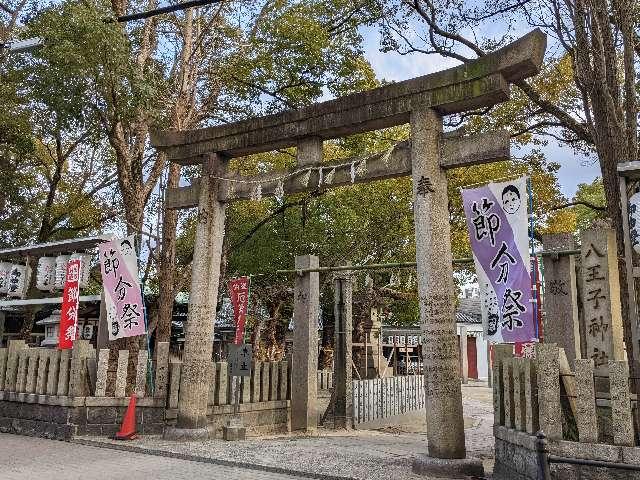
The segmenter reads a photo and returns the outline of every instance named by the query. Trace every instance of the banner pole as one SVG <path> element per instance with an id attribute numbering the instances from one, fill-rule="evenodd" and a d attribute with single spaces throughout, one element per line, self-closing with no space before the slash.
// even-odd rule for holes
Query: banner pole
<path id="1" fill-rule="evenodd" d="M 247 302 L 247 308 L 246 306 L 247 311 L 247 315 L 249 314 L 250 302 L 251 287 L 252 275 L 248 275 L 248 281 Z M 247 344 L 246 339 L 248 329 L 247 329 L 245 324 L 245 328 L 243 334 L 243 344 Z"/>
<path id="2" fill-rule="evenodd" d="M 533 305 L 532 320 L 534 324 L 536 338 L 539 339 L 538 310 L 538 306 L 537 281 L 538 277 L 537 270 L 537 263 L 535 255 L 534 234 L 534 221 L 533 198 L 531 176 L 527 177 L 527 188 L 529 200 L 529 205 L 530 249 L 531 282 L 531 301 Z"/>
<path id="3" fill-rule="evenodd" d="M 145 325 L 145 332 L 147 355 L 147 374 L 146 382 L 149 387 L 152 398 L 155 394 L 155 386 L 153 380 L 153 360 L 151 355 L 149 335 L 149 329 L 145 293 L 144 291 L 145 287 L 144 282 L 140 280 L 140 265 L 141 261 L 140 257 L 142 248 L 141 234 L 134 236 L 134 251 L 136 254 L 136 264 L 138 272 L 138 279 L 140 288 L 142 303 L 143 317 Z"/>

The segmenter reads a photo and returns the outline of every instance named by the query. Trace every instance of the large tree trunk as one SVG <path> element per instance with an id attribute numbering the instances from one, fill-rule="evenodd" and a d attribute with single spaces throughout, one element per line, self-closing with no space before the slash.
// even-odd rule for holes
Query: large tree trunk
<path id="1" fill-rule="evenodd" d="M 178 214 L 178 210 L 165 208 L 163 212 L 162 233 L 159 273 L 159 289 L 158 322 L 156 333 L 156 344 L 159 342 L 167 342 L 170 340 L 171 324 L 174 300 L 175 266 L 176 244 L 176 233 Z M 169 166 L 167 188 L 175 188 L 179 186 L 181 166 L 172 162 Z"/>
<path id="2" fill-rule="evenodd" d="M 165 208 L 163 214 L 161 247 L 159 273 L 158 325 L 156 335 L 156 342 L 166 342 L 170 340 L 171 326 L 175 289 L 175 280 L 176 230 L 179 211 Z M 194 96 L 196 91 L 192 83 L 195 78 L 195 65 L 197 65 L 197 53 L 193 49 L 194 27 L 193 9 L 186 9 L 182 29 L 183 45 L 181 51 L 179 69 L 174 81 L 178 94 L 171 118 L 171 127 L 180 130 L 191 127 L 193 122 L 193 114 Z M 167 188 L 178 188 L 181 174 L 181 166 L 170 162 L 168 171 Z M 224 270 L 224 262 L 221 264 L 221 280 Z"/>

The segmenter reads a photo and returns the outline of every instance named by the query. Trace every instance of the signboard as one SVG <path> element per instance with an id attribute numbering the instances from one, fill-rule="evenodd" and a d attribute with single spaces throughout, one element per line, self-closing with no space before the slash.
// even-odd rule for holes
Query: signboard
<path id="1" fill-rule="evenodd" d="M 463 203 L 480 291 L 483 322 L 487 340 L 502 343 L 527 342 L 536 339 L 536 328 L 531 297 L 530 257 L 528 247 L 527 193 L 526 178 L 523 177 L 513 181 L 500 183 L 492 183 L 476 188 L 462 191 Z"/>
<path id="2" fill-rule="evenodd" d="M 514 355 L 517 358 L 535 358 L 536 356 L 535 352 L 535 348 L 536 342 L 529 342 L 525 343 L 519 342 L 515 342 Z"/>
<path id="3" fill-rule="evenodd" d="M 629 231 L 632 248 L 636 253 L 640 254 L 640 193 L 635 193 L 628 200 Z"/>
<path id="4" fill-rule="evenodd" d="M 228 360 L 229 375 L 232 376 L 249 377 L 251 373 L 252 353 L 252 345 L 248 344 L 244 344 L 240 345 L 228 345 L 229 351 L 227 362 Z"/>
<path id="5" fill-rule="evenodd" d="M 234 320 L 236 327 L 235 339 L 234 341 L 235 345 L 239 345 L 243 343 L 246 317 L 248 307 L 250 278 L 246 277 L 240 277 L 229 281 L 229 289 L 234 312 Z"/>
<path id="6" fill-rule="evenodd" d="M 144 314 L 144 307 L 140 284 L 138 278 L 137 259 L 134 246 L 134 237 L 130 236 L 123 239 L 116 239 L 99 245 L 100 262 L 104 292 L 109 335 L 111 341 L 121 338 L 142 335 L 146 333 Z"/>
<path id="7" fill-rule="evenodd" d="M 58 343 L 59 349 L 71 349 L 73 346 L 73 341 L 77 339 L 79 332 L 77 327 L 78 321 L 78 312 L 80 291 L 79 282 L 81 267 L 81 259 L 75 259 L 68 261 L 66 269 L 66 280 L 64 285 L 62 306 L 61 310 L 59 334 L 59 339 Z"/>
<path id="8" fill-rule="evenodd" d="M 384 345 L 411 346 L 409 347 L 417 346 L 422 344 L 422 336 L 418 334 L 410 335 L 403 334 L 401 335 L 384 335 Z"/>

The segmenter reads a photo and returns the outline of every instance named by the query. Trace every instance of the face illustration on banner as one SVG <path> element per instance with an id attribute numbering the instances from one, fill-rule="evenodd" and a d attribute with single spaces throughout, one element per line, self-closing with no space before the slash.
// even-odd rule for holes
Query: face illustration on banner
<path id="1" fill-rule="evenodd" d="M 508 185 L 503 189 L 502 196 L 502 202 L 503 210 L 508 214 L 514 214 L 520 209 L 521 203 L 521 196 L 519 191 L 517 187 L 513 185 Z"/>
<path id="2" fill-rule="evenodd" d="M 125 257 L 129 256 L 133 254 L 133 247 L 128 239 L 125 239 L 120 242 L 120 249 L 122 253 L 123 256 Z"/>

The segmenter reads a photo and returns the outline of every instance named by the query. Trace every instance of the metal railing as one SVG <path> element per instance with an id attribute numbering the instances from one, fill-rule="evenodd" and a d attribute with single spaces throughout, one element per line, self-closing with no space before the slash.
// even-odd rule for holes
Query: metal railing
<path id="1" fill-rule="evenodd" d="M 536 436 L 536 449 L 538 469 L 537 476 L 537 480 L 551 480 L 550 465 L 554 463 L 559 464 L 567 464 L 591 467 L 596 468 L 604 468 L 628 471 L 640 471 L 640 465 L 628 464 L 604 461 L 596 460 L 582 459 L 552 455 L 548 453 L 547 440 L 544 432 L 539 431 Z"/>

